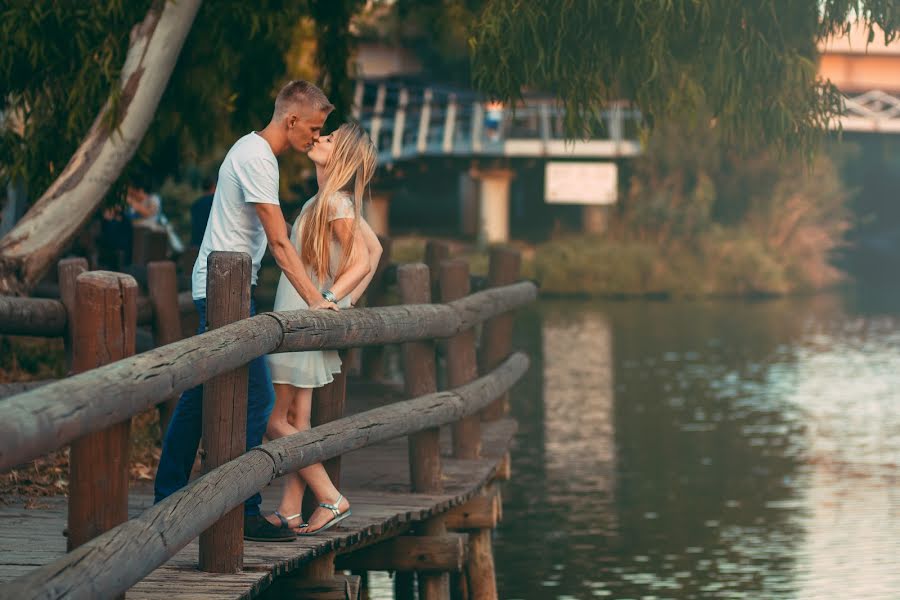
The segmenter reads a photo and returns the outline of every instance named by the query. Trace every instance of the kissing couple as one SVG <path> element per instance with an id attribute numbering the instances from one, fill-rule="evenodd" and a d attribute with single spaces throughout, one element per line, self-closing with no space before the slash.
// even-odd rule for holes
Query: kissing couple
<path id="1" fill-rule="evenodd" d="M 256 314 L 255 292 L 260 264 L 267 245 L 282 273 L 277 289 L 274 307 L 276 311 L 304 309 L 336 310 L 354 307 L 372 279 L 382 251 L 377 237 L 361 215 L 362 198 L 376 167 L 376 149 L 360 125 L 347 122 L 325 137 L 321 135 L 325 120 L 334 108 L 322 91 L 308 81 L 291 81 L 278 92 L 272 117 L 265 129 L 248 133 L 235 142 L 223 160 L 207 226 L 192 273 L 192 296 L 200 317 L 199 334 L 206 330 L 207 258 L 212 251 L 246 252 L 251 258 L 251 315 Z M 313 389 L 331 382 L 342 365 L 336 351 L 311 351 L 276 354 L 257 358 L 249 363 L 247 426 L 247 450 L 262 443 L 264 434 L 273 439 L 309 429 Z M 326 530 L 350 515 L 350 504 L 335 487 L 321 464 L 316 464 L 287 475 L 278 511 L 264 517 L 260 510 L 261 497 L 258 493 L 244 501 L 244 539 L 259 541 L 289 541 Z M 202 432 L 202 386 L 183 392 L 164 435 L 162 453 L 154 486 L 156 503 L 188 484 Z M 289 231 L 279 201 L 279 173 L 277 157 L 289 151 L 306 153 L 316 168 L 318 192 L 306 202 Z M 304 520 L 300 510 L 306 485 L 312 490 L 320 506 Z"/>

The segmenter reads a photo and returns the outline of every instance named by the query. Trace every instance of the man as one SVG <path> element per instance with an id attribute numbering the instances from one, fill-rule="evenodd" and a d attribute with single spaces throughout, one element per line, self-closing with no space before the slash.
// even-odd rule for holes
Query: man
<path id="1" fill-rule="evenodd" d="M 241 251 L 250 255 L 252 262 L 251 286 L 255 286 L 260 265 L 267 244 L 275 260 L 293 286 L 312 309 L 337 309 L 336 305 L 326 300 L 310 280 L 295 249 L 288 238 L 287 227 L 278 201 L 279 179 L 277 156 L 289 150 L 307 152 L 316 141 L 325 120 L 333 108 L 321 90 L 306 81 L 292 81 L 282 88 L 276 99 L 273 117 L 264 130 L 245 135 L 232 146 L 219 169 L 217 185 L 209 218 L 192 274 L 192 295 L 200 316 L 200 332 L 205 331 L 207 259 L 212 251 Z M 162 454 L 155 482 L 155 501 L 160 501 L 187 484 L 201 435 L 202 391 L 197 387 L 184 393 L 178 403 L 164 438 Z M 263 356 L 250 362 L 247 425 L 247 449 L 260 444 L 274 403 L 274 389 Z M 290 541 L 297 538 L 291 530 L 273 525 L 259 513 L 260 495 L 256 494 L 245 502 L 244 538 L 259 541 Z M 256 312 L 251 292 L 251 315 Z"/>

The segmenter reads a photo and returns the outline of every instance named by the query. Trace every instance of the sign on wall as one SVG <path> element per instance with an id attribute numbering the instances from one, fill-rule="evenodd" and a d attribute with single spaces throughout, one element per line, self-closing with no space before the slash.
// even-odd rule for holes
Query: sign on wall
<path id="1" fill-rule="evenodd" d="M 603 205 L 614 204 L 617 198 L 618 178 L 617 164 L 610 162 L 557 162 L 547 161 L 545 171 L 545 202 L 552 204 L 570 204 Z"/>

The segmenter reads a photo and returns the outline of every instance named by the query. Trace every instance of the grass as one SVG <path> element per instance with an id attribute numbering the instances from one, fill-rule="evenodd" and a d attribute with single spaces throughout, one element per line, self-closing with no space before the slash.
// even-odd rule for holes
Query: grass
<path id="1" fill-rule="evenodd" d="M 737 228 L 714 230 L 689 243 L 671 243 L 663 245 L 637 241 L 622 241 L 590 235 L 574 235 L 537 245 L 515 244 L 523 256 L 522 277 L 537 280 L 543 295 L 613 298 L 644 297 L 694 298 L 704 297 L 781 295 L 814 291 L 828 287 L 841 280 L 841 275 L 821 258 L 814 260 L 796 253 L 782 253 L 770 247 L 762 240 Z M 420 262 L 424 260 L 427 239 L 418 235 L 393 238 L 392 259 L 395 263 Z M 468 259 L 473 275 L 487 275 L 488 253 L 468 244 L 451 241 L 451 256 Z"/>

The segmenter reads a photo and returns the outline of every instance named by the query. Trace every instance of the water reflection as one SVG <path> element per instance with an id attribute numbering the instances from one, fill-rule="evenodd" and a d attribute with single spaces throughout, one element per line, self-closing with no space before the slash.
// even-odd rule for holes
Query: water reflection
<path id="1" fill-rule="evenodd" d="M 612 336 L 608 321 L 601 313 L 589 313 L 573 319 L 565 315 L 549 315 L 542 320 L 542 350 L 544 359 L 543 382 L 544 414 L 544 454 L 546 484 L 550 503 L 570 507 L 575 515 L 583 513 L 581 504 L 586 497 L 594 502 L 598 493 L 611 506 L 615 493 L 614 399 L 613 392 Z M 609 532 L 609 527 L 596 533 Z"/>
<path id="2" fill-rule="evenodd" d="M 900 323 L 895 302 L 869 299 L 863 304 L 834 296 L 757 303 L 717 302 L 684 304 L 548 302 L 520 318 L 517 344 L 533 355 L 533 369 L 514 394 L 514 411 L 522 426 L 513 458 L 514 476 L 506 491 L 506 518 L 494 545 L 502 598 L 767 598 L 900 597 L 900 490 L 897 479 L 900 468 Z"/>

